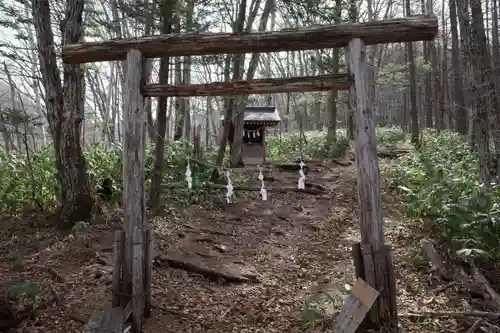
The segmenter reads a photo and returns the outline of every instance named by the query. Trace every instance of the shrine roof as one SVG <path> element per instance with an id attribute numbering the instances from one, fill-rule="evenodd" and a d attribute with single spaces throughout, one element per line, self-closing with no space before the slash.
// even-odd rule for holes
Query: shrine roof
<path id="1" fill-rule="evenodd" d="M 275 123 L 279 123 L 281 120 L 278 110 L 275 106 L 250 106 L 246 107 L 244 119 L 245 123 L 268 123 L 270 124 Z M 221 120 L 224 120 L 224 117 L 221 117 Z"/>

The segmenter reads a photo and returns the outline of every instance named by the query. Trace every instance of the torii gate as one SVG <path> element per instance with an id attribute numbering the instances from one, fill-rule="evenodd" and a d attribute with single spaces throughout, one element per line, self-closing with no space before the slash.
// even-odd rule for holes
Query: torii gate
<path id="1" fill-rule="evenodd" d="M 121 285 L 119 269 L 115 268 L 114 295 L 121 295 L 121 306 L 126 318 L 132 313 L 132 329 L 134 333 L 141 332 L 143 319 L 149 315 L 150 307 L 149 293 L 151 280 L 150 234 L 146 217 L 144 178 L 145 118 L 143 113 L 144 97 L 173 96 L 204 96 L 261 94 L 285 92 L 328 91 L 334 87 L 338 89 L 349 89 L 354 78 L 356 113 L 356 159 L 361 242 L 353 247 L 356 266 L 356 275 L 361 277 L 381 293 L 376 306 L 376 311 L 372 311 L 370 320 L 377 324 L 397 324 L 397 315 L 394 276 L 390 246 L 384 244 L 382 212 L 380 194 L 380 176 L 376 145 L 374 116 L 368 95 L 368 87 L 365 45 L 401 42 L 426 41 L 434 39 L 438 32 L 438 20 L 432 16 L 414 16 L 403 18 L 354 24 L 326 25 L 314 28 L 264 32 L 236 33 L 219 33 L 199 32 L 149 36 L 145 37 L 68 45 L 62 48 L 62 61 L 73 64 L 93 62 L 127 60 L 125 93 L 123 170 L 124 206 L 124 241 L 125 255 Z M 142 84 L 142 58 L 177 56 L 229 54 L 292 51 L 336 47 L 347 47 L 349 73 L 312 77 L 299 77 L 284 79 L 272 79 L 219 83 L 176 85 Z M 120 299 L 113 299 L 113 306 L 120 305 Z"/>

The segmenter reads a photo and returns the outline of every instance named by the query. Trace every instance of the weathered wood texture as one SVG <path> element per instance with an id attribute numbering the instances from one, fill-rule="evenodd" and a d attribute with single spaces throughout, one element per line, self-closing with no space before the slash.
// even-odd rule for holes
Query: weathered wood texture
<path id="1" fill-rule="evenodd" d="M 376 146 L 375 125 L 372 108 L 370 104 L 365 49 L 365 44 L 359 39 L 354 39 L 348 45 L 349 53 L 349 68 L 355 80 L 356 106 L 356 143 L 355 148 L 357 176 L 358 197 L 360 218 L 361 250 L 365 278 L 368 283 L 379 291 L 384 291 L 377 303 L 377 316 L 371 315 L 371 320 L 376 320 L 375 324 L 386 325 L 397 324 L 397 312 L 392 303 L 392 296 L 388 294 L 393 291 L 391 286 L 394 282 L 392 258 L 388 258 L 384 240 L 382 211 L 380 189 L 380 172 Z"/>
<path id="2" fill-rule="evenodd" d="M 371 245 L 367 244 L 354 243 L 352 250 L 356 273 L 356 277 L 364 279 L 370 286 L 378 286 L 380 290 L 383 290 L 379 296 L 376 304 L 370 311 L 368 318 L 371 323 L 376 325 L 385 324 L 389 324 L 396 328 L 398 323 L 397 312 L 396 285 L 393 267 L 392 254 L 392 249 L 390 245 L 384 245 L 383 249 L 373 253 Z M 389 321 L 385 316 L 383 321 L 379 320 L 379 311 L 384 311 L 392 316 Z M 383 275 L 384 279 L 380 279 L 380 276 L 375 276 L 383 270 L 379 267 L 383 267 L 385 274 Z"/>
<path id="3" fill-rule="evenodd" d="M 123 176 L 124 223 L 125 235 L 125 258 L 123 276 L 123 291 L 125 295 L 121 306 L 128 303 L 131 298 L 126 295 L 132 295 L 132 329 L 133 333 L 141 331 L 144 308 L 144 231 L 146 227 L 146 219 L 144 163 L 145 139 L 145 126 L 143 105 L 144 101 L 141 93 L 142 63 L 142 53 L 136 50 L 131 50 L 127 56 L 125 92 L 124 129 Z"/>
<path id="4" fill-rule="evenodd" d="M 132 310 L 131 304 L 129 302 L 124 308 L 118 307 L 112 307 L 108 306 L 101 312 L 97 312 L 93 313 L 91 317 L 84 327 L 82 331 L 84 333 L 122 333 L 124 324 L 130 315 Z"/>
<path id="5" fill-rule="evenodd" d="M 91 42 L 64 46 L 62 52 L 62 60 L 67 63 L 87 63 L 91 62 L 125 60 L 128 50 L 135 49 L 140 50 L 145 57 L 152 58 L 170 56 L 204 55 L 246 53 L 272 52 L 341 47 L 346 47 L 350 40 L 357 38 L 363 39 L 365 43 L 370 45 L 374 44 L 431 40 L 438 34 L 438 22 L 435 16 L 414 16 L 412 17 L 352 24 L 328 25 L 304 29 L 291 29 L 279 31 L 240 33 L 216 33 L 202 32 L 157 35 L 130 39 L 119 39 L 100 42 Z"/>
<path id="6" fill-rule="evenodd" d="M 370 309 L 379 295 L 378 291 L 373 288 L 362 279 L 358 278 L 350 296 L 347 298 L 341 311 L 338 315 L 332 332 L 355 333 L 363 321 L 367 313 Z"/>
<path id="7" fill-rule="evenodd" d="M 355 150 L 357 173 L 357 180 L 360 218 L 361 222 L 361 244 L 371 244 L 375 252 L 384 245 L 383 234 L 383 224 L 380 191 L 380 173 L 376 146 L 375 125 L 373 114 L 368 94 L 369 90 L 365 52 L 365 44 L 359 39 L 355 39 L 349 43 L 349 67 L 355 79 L 356 107 L 356 124 L 357 134 Z"/>
<path id="8" fill-rule="evenodd" d="M 360 276 L 356 276 L 362 278 L 366 280 L 370 285 L 376 287 L 377 283 L 375 273 L 375 268 L 374 259 L 372 255 L 373 252 L 370 244 L 359 244 L 361 251 L 361 262 L 362 270 L 363 274 Z M 374 306 L 374 311 L 370 311 L 369 317 L 373 324 L 378 322 L 377 307 L 378 306 Z M 358 271 L 358 269 L 355 270 Z"/>
<path id="9" fill-rule="evenodd" d="M 205 84 L 187 84 L 181 85 L 149 84 L 144 86 L 144 95 L 152 97 L 165 96 L 176 96 L 180 97 L 199 96 L 234 96 L 239 95 L 262 94 L 293 92 L 305 92 L 328 91 L 335 87 L 338 90 L 347 90 L 351 85 L 351 81 L 349 75 L 345 74 L 336 74 L 332 75 L 310 76 L 272 79 L 256 79 L 248 81 L 216 82 Z"/>
<path id="10" fill-rule="evenodd" d="M 114 247 L 113 260 L 113 264 L 112 287 L 112 307 L 116 307 L 120 306 L 120 300 L 122 292 L 122 279 L 121 279 L 124 261 L 124 231 L 120 230 L 115 231 L 114 242 L 113 249 Z"/>
<path id="11" fill-rule="evenodd" d="M 153 233 L 150 227 L 145 232 L 145 261 L 146 259 L 145 266 L 145 279 L 144 286 L 145 290 L 144 291 L 145 295 L 144 306 L 144 317 L 149 319 L 151 312 L 151 285 L 152 281 L 153 261 L 154 255 L 153 250 L 154 246 L 153 241 Z"/>
<path id="12" fill-rule="evenodd" d="M 202 256 L 197 253 L 187 252 L 175 248 L 169 250 L 166 256 L 160 256 L 159 261 L 166 263 L 172 267 L 199 274 L 207 278 L 216 280 L 221 278 L 232 283 L 248 283 L 252 282 L 256 283 L 260 281 L 259 275 L 253 267 L 244 265 L 240 262 L 233 259 L 221 259 L 209 256 Z"/>

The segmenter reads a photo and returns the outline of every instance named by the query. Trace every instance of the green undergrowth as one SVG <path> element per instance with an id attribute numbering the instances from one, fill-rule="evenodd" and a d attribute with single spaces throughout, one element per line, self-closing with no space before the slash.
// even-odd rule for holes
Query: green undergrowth
<path id="1" fill-rule="evenodd" d="M 57 204 L 58 182 L 54 164 L 53 147 L 47 147 L 40 151 L 31 153 L 29 159 L 21 152 L 20 154 L 0 152 L 0 212 L 9 213 L 17 213 L 29 208 L 40 206 L 46 209 L 54 208 Z M 197 163 L 191 164 L 193 183 L 193 190 L 189 191 L 184 184 L 188 156 L 192 156 L 193 147 L 190 143 L 183 141 L 169 143 L 165 149 L 165 165 L 162 183 L 168 184 L 179 183 L 164 191 L 165 195 L 177 202 L 188 203 L 206 202 L 206 191 L 202 183 L 209 180 L 212 170 L 209 166 Z M 267 143 L 269 160 L 285 160 L 292 161 L 302 156 L 306 159 L 314 159 L 331 158 L 343 156 L 349 148 L 349 143 L 346 137 L 345 130 L 341 129 L 337 131 L 337 139 L 332 146 L 326 146 L 326 132 L 305 132 L 306 139 L 301 141 L 298 132 L 289 133 L 279 136 L 269 136 Z M 122 155 L 123 151 L 121 145 L 99 143 L 85 146 L 84 150 L 91 189 L 96 189 L 105 178 L 112 178 L 114 185 L 115 194 L 113 199 L 116 203 L 120 202 L 122 191 Z M 392 143 L 405 139 L 404 135 L 398 128 L 377 128 L 377 139 L 384 144 Z M 154 151 L 148 146 L 145 157 L 146 190 L 150 189 L 152 172 L 154 165 Z M 214 164 L 217 148 L 204 150 L 202 162 L 206 164 Z"/>
<path id="2" fill-rule="evenodd" d="M 44 150 L 31 154 L 29 162 L 24 155 L 8 154 L 0 151 L 0 211 L 8 213 L 16 213 L 28 207 L 34 207 L 39 204 L 46 208 L 54 207 L 57 202 L 57 195 L 58 187 L 52 147 L 46 147 Z M 119 201 L 121 197 L 122 187 L 122 146 L 100 144 L 85 146 L 84 152 L 89 177 L 90 187 L 94 189 L 106 178 L 110 178 L 114 181 L 115 196 L 114 200 Z M 163 183 L 184 182 L 187 163 L 187 156 L 191 156 L 192 146 L 186 142 L 174 142 L 165 147 L 165 170 Z M 193 181 L 195 188 L 198 183 L 208 180 L 211 169 L 194 165 L 192 172 Z M 146 189 L 150 186 L 152 170 L 154 163 L 154 152 L 149 147 L 146 151 L 145 165 Z M 185 189 L 170 191 L 180 199 L 188 198 L 192 201 L 197 199 L 198 192 L 186 193 L 187 185 Z M 215 153 L 214 151 L 207 151 L 203 159 L 206 163 L 212 163 Z"/>
<path id="3" fill-rule="evenodd" d="M 392 188 L 396 187 L 406 203 L 408 217 L 416 221 L 430 220 L 434 222 L 434 229 L 432 235 L 443 242 L 453 255 L 469 259 L 498 261 L 500 257 L 500 185 L 494 184 L 488 187 L 478 182 L 478 162 L 477 155 L 471 151 L 463 138 L 458 134 L 448 131 L 444 131 L 439 134 L 432 132 L 425 132 L 422 148 L 403 157 L 398 165 L 386 166 L 383 171 L 386 180 Z"/>
<path id="4" fill-rule="evenodd" d="M 349 149 L 349 140 L 347 139 L 346 130 L 341 128 L 337 130 L 337 134 L 336 141 L 331 145 L 327 145 L 327 135 L 326 131 L 306 131 L 302 137 L 299 132 L 291 132 L 268 137 L 267 144 L 268 156 L 269 160 L 295 160 L 301 157 L 306 160 L 309 159 L 327 159 L 336 158 L 344 156 Z M 390 146 L 405 142 L 407 138 L 405 133 L 398 127 L 394 126 L 376 127 L 377 146 Z"/>
<path id="5" fill-rule="evenodd" d="M 380 126 L 376 128 L 376 132 L 377 144 L 380 148 L 380 146 L 391 146 L 399 144 L 405 143 L 407 139 L 407 135 L 400 127 L 396 126 Z"/>
<path id="6" fill-rule="evenodd" d="M 337 130 L 337 140 L 331 146 L 327 146 L 327 136 L 325 131 L 307 131 L 302 135 L 298 132 L 291 132 L 267 137 L 267 149 L 268 159 L 272 161 L 281 160 L 286 160 L 291 161 L 296 160 L 302 157 L 304 160 L 313 159 L 333 158 L 343 156 L 349 147 L 349 142 L 343 130 Z"/>

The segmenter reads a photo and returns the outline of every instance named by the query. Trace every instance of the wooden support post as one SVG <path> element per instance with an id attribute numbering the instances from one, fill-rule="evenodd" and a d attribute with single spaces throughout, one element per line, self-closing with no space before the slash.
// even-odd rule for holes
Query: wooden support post
<path id="1" fill-rule="evenodd" d="M 354 39 L 348 43 L 349 56 L 348 60 L 351 73 L 354 77 L 356 100 L 356 141 L 355 150 L 357 173 L 357 179 L 361 240 L 361 256 L 363 260 L 363 270 L 356 268 L 357 272 L 364 271 L 364 280 L 381 293 L 376 304 L 376 317 L 373 313 L 369 317 L 370 321 L 376 320 L 375 325 L 397 326 L 397 311 L 391 299 L 396 295 L 388 295 L 395 290 L 395 284 L 392 263 L 387 254 L 387 248 L 384 244 L 383 225 L 380 191 L 380 175 L 376 145 L 375 124 L 372 109 L 369 98 L 369 88 L 364 42 L 359 39 Z"/>
<path id="2" fill-rule="evenodd" d="M 140 51 L 130 50 L 127 54 L 127 67 L 125 89 L 124 129 L 123 158 L 123 192 L 125 243 L 125 258 L 123 276 L 123 290 L 125 295 L 122 299 L 122 308 L 131 298 L 132 304 L 132 333 L 141 333 L 144 311 L 144 248 L 144 232 L 146 225 L 146 212 L 144 178 L 145 125 L 143 105 L 144 101 L 141 93 L 142 75 L 142 56 Z"/>
<path id="3" fill-rule="evenodd" d="M 152 231 L 149 227 L 145 232 L 145 257 L 146 263 L 145 267 L 144 288 L 145 288 L 144 292 L 145 296 L 144 305 L 144 317 L 149 318 L 151 311 L 151 287 L 152 279 L 153 257 L 154 257 L 153 250 L 153 242 Z"/>
<path id="4" fill-rule="evenodd" d="M 124 232 L 120 230 L 115 231 L 113 248 L 114 248 L 113 266 L 112 283 L 112 307 L 114 308 L 120 306 L 120 300 L 123 293 L 122 288 L 122 274 L 124 262 Z"/>
<path id="5" fill-rule="evenodd" d="M 355 121 L 356 99 L 355 86 L 352 84 L 348 90 L 347 100 L 346 121 L 347 133 L 347 137 L 351 144 L 355 139 L 356 135 L 355 130 Z M 346 62 L 349 57 L 349 48 L 345 48 L 345 52 Z M 348 68 L 346 69 L 352 73 L 352 71 Z"/>

